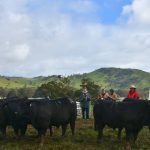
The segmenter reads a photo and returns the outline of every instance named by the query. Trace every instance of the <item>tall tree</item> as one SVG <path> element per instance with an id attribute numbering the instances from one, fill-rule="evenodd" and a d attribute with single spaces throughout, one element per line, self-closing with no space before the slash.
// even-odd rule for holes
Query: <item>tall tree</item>
<path id="1" fill-rule="evenodd" d="M 65 78 L 62 79 L 58 80 L 60 81 L 51 81 L 45 84 L 43 84 L 36 90 L 35 94 L 36 98 L 38 96 L 44 97 L 42 96 L 47 97 L 47 96 L 50 97 L 52 99 L 53 99 L 66 96 L 72 96 L 73 94 L 73 89 L 69 84 L 69 80 Z"/>

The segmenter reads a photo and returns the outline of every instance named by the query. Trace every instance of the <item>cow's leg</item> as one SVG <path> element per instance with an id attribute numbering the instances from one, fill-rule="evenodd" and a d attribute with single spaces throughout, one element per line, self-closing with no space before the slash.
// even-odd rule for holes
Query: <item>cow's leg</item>
<path id="1" fill-rule="evenodd" d="M 70 121 L 70 126 L 72 133 L 72 135 L 74 135 L 75 127 L 75 121 Z"/>
<path id="2" fill-rule="evenodd" d="M 118 141 L 121 141 L 121 136 L 122 128 L 118 128 Z"/>
<path id="3" fill-rule="evenodd" d="M 148 127 L 150 133 L 150 124 Z"/>
<path id="4" fill-rule="evenodd" d="M 131 129 L 125 129 L 126 135 L 126 141 L 130 141 L 132 137 L 133 133 L 133 130 Z"/>
<path id="5" fill-rule="evenodd" d="M 27 125 L 25 125 L 21 127 L 21 129 L 20 134 L 21 132 L 21 136 L 22 138 L 25 134 L 27 129 Z"/>
<path id="6" fill-rule="evenodd" d="M 134 131 L 133 136 L 134 139 L 133 140 L 134 144 L 136 142 L 137 138 L 139 132 L 138 131 Z"/>
<path id="7" fill-rule="evenodd" d="M 40 146 L 42 147 L 44 144 L 44 137 L 43 133 L 40 137 Z"/>
<path id="8" fill-rule="evenodd" d="M 131 146 L 130 142 L 126 142 L 126 145 L 125 150 L 131 150 Z"/>
<path id="9" fill-rule="evenodd" d="M 38 133 L 36 137 L 39 138 L 41 137 L 41 134 L 39 130 L 38 129 Z"/>
<path id="10" fill-rule="evenodd" d="M 96 118 L 94 120 L 94 130 L 96 131 L 98 128 L 98 123 L 96 122 L 98 122 Z"/>
<path id="11" fill-rule="evenodd" d="M 64 136 L 66 132 L 67 127 L 66 123 L 65 125 L 62 125 L 62 136 Z"/>
<path id="12" fill-rule="evenodd" d="M 94 129 L 96 132 L 97 128 L 96 121 L 94 119 Z"/>
<path id="13" fill-rule="evenodd" d="M 17 139 L 19 138 L 19 128 L 18 127 L 14 127 L 14 132 Z"/>
<path id="14" fill-rule="evenodd" d="M 141 129 L 141 128 L 134 130 L 133 133 L 133 139 L 134 141 L 133 142 L 135 143 L 137 139 L 139 132 Z"/>
<path id="15" fill-rule="evenodd" d="M 50 132 L 50 136 L 54 135 L 53 134 L 52 126 L 50 124 L 49 128 Z"/>
<path id="16" fill-rule="evenodd" d="M 43 134 L 45 137 L 47 129 L 40 129 L 38 132 L 39 137 L 41 137 Z"/>
<path id="17" fill-rule="evenodd" d="M 126 131 L 126 148 L 124 149 L 128 150 L 131 150 L 130 139 L 132 134 L 131 130 L 128 129 L 124 130 Z"/>
<path id="18" fill-rule="evenodd" d="M 2 126 L 4 127 L 1 127 L 2 137 L 4 139 L 6 139 L 6 126 Z"/>
<path id="19" fill-rule="evenodd" d="M 103 135 L 103 130 L 105 125 L 98 125 L 98 134 L 97 138 L 98 142 L 102 139 Z"/>
<path id="20" fill-rule="evenodd" d="M 86 115 L 86 119 L 89 119 L 89 108 L 85 108 Z"/>
<path id="21" fill-rule="evenodd" d="M 82 107 L 82 119 L 85 119 L 85 108 Z"/>
<path id="22" fill-rule="evenodd" d="M 40 146 L 43 146 L 44 142 L 44 139 L 47 129 L 45 128 L 46 129 L 42 129 L 38 130 L 38 132 L 40 139 Z"/>

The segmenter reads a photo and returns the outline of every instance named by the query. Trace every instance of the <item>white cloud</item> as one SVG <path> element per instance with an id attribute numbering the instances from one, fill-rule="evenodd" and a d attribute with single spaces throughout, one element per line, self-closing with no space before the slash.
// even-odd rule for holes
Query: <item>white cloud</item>
<path id="1" fill-rule="evenodd" d="M 62 1 L 47 3 L 44 1 L 39 5 L 43 5 L 41 7 L 33 6 L 38 1 L 32 0 L 10 0 L 5 1 L 3 0 L 0 3 L 0 25 L 0 65 L 0 74 L 9 75 L 31 76 L 57 74 L 67 74 L 91 71 L 103 67 L 117 67 L 138 68 L 150 71 L 148 67 L 150 64 L 149 58 L 150 54 L 150 30 L 148 26 L 150 19 L 149 20 L 150 15 L 148 7 L 150 5 L 148 0 L 134 0 L 131 5 L 124 6 L 120 20 L 123 21 L 115 24 L 107 26 L 100 23 L 86 22 L 83 20 L 78 21 L 78 16 L 74 19 L 71 12 L 67 13 L 61 11 L 65 5 L 60 2 Z M 92 0 L 78 0 L 75 4 L 75 1 L 66 5 L 71 9 L 76 10 L 79 14 L 91 12 L 95 6 Z M 27 7 L 31 2 L 35 2 L 29 8 Z M 129 20 L 123 20 L 126 15 Z"/>
<path id="2" fill-rule="evenodd" d="M 135 22 L 136 23 L 150 24 L 150 8 L 149 10 L 150 5 L 150 1 L 148 0 L 133 0 L 133 1 L 132 5 L 128 5 L 124 7 L 123 11 L 123 15 L 129 15 L 130 19 L 129 17 L 129 22 L 131 23 Z"/>
<path id="3" fill-rule="evenodd" d="M 24 45 L 17 45 L 15 48 L 13 53 L 14 57 L 19 59 L 20 60 L 24 60 L 28 57 L 29 53 L 30 50 L 28 45 L 22 44 Z"/>

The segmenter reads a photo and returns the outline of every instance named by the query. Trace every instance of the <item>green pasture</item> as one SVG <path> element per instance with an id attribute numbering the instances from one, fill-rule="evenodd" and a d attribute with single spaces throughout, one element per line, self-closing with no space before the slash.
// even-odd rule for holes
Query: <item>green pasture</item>
<path id="1" fill-rule="evenodd" d="M 7 131 L 7 139 L 4 140 L 0 139 L 0 150 L 124 150 L 125 146 L 125 135 L 123 131 L 123 133 L 121 142 L 118 142 L 117 137 L 117 130 L 113 130 L 109 128 L 106 127 L 104 131 L 104 137 L 101 143 L 97 143 L 96 136 L 97 136 L 97 132 L 93 130 L 93 119 L 86 120 L 78 119 L 76 123 L 76 132 L 75 136 L 72 136 L 69 127 L 66 133 L 65 137 L 61 137 L 61 129 L 54 128 L 54 133 L 53 137 L 49 137 L 49 130 L 47 133 L 44 144 L 42 147 L 39 144 L 39 139 L 34 137 L 37 135 L 37 131 L 30 126 L 29 126 L 25 137 L 20 139 L 16 139 L 14 135 L 13 131 L 10 126 Z M 138 138 L 136 144 L 132 144 L 132 150 L 150 150 L 150 134 L 148 129 L 144 128 L 140 133 Z"/>

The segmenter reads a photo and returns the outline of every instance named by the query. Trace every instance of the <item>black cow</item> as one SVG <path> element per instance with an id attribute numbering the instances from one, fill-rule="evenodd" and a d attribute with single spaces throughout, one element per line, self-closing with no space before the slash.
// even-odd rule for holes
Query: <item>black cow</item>
<path id="1" fill-rule="evenodd" d="M 102 139 L 103 129 L 104 128 L 106 124 L 107 125 L 112 128 L 119 128 L 120 130 L 123 128 L 125 128 L 126 134 L 126 140 L 129 141 L 129 140 L 133 135 L 134 141 L 138 138 L 137 137 L 139 132 L 142 128 L 144 126 L 149 126 L 150 124 L 150 104 L 148 101 L 142 100 L 135 100 L 131 102 L 131 101 L 116 102 L 110 101 L 100 100 L 95 103 L 93 112 L 94 114 L 95 123 L 95 127 L 98 131 L 98 139 Z"/>
<path id="2" fill-rule="evenodd" d="M 27 124 L 30 122 L 29 117 L 29 108 L 28 103 L 26 98 L 17 98 L 10 99 L 12 98 L 4 100 L 1 106 L 0 113 L 1 114 L 0 118 L 1 122 L 0 125 L 0 129 L 2 132 L 4 137 L 6 134 L 6 127 L 9 125 L 11 125 L 13 128 L 16 136 L 24 136 L 25 133 L 27 128 Z"/>
<path id="3" fill-rule="evenodd" d="M 97 100 L 95 103 L 93 110 L 94 120 L 95 131 L 96 130 L 98 130 L 98 140 L 102 138 L 103 134 L 103 130 L 105 126 L 106 125 L 107 125 L 112 128 L 114 129 L 117 128 L 119 129 L 118 136 L 118 138 L 120 141 L 121 131 L 123 127 L 123 126 L 122 122 L 119 119 L 118 113 L 116 108 L 118 103 L 118 102 L 113 101 L 109 100 Z"/>
<path id="4" fill-rule="evenodd" d="M 141 130 L 143 126 L 147 126 L 150 127 L 150 102 L 146 100 L 138 99 L 126 99 L 120 104 L 119 111 L 121 114 L 122 119 L 124 123 L 124 126 L 126 131 L 126 135 L 127 141 L 131 138 L 131 135 L 134 139 L 134 143 L 136 141 L 139 131 Z M 127 113 L 126 114 L 126 115 L 123 114 Z"/>
<path id="5" fill-rule="evenodd" d="M 38 134 L 41 138 L 44 134 L 45 135 L 47 129 L 50 128 L 50 130 L 52 126 L 62 126 L 62 135 L 64 135 L 66 131 L 67 125 L 69 123 L 72 131 L 72 134 L 74 134 L 75 125 L 76 115 L 77 117 L 76 103 L 69 98 L 59 98 L 61 99 L 51 100 L 45 100 L 47 99 L 39 100 L 35 101 L 35 100 L 30 102 L 30 112 L 31 122 L 34 128 L 37 129 L 38 133 Z"/>
<path id="6" fill-rule="evenodd" d="M 6 135 L 6 131 L 7 121 L 4 111 L 3 107 L 4 109 L 4 103 L 5 103 L 2 99 L 0 102 L 0 130 L 2 134 L 2 135 L 4 139 Z"/>

